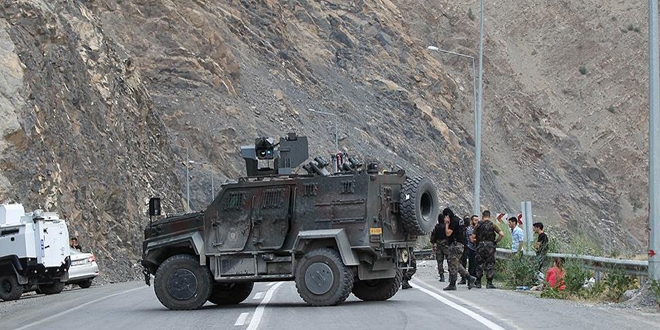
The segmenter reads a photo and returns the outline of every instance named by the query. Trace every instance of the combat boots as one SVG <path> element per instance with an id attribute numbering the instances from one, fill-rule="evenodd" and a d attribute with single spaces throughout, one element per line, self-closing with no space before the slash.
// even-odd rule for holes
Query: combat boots
<path id="1" fill-rule="evenodd" d="M 444 291 L 453 291 L 457 290 L 456 285 L 456 281 L 454 280 L 455 281 L 451 281 L 447 287 L 443 288 Z"/>
<path id="2" fill-rule="evenodd" d="M 488 279 L 487 282 L 487 284 L 486 288 L 489 289 L 494 289 L 497 288 L 493 285 L 492 280 L 493 279 Z"/>
<path id="3" fill-rule="evenodd" d="M 460 283 L 459 281 L 458 283 L 459 285 L 463 285 L 467 284 L 466 278 L 462 276 L 461 279 Z"/>
<path id="4" fill-rule="evenodd" d="M 481 278 L 476 278 L 476 280 L 474 286 L 474 287 L 479 288 L 481 288 L 482 287 L 481 282 Z"/>
<path id="5" fill-rule="evenodd" d="M 439 282 L 445 282 L 445 278 L 444 274 L 441 274 L 439 278 Z"/>
<path id="6" fill-rule="evenodd" d="M 467 282 L 468 286 L 468 289 L 471 289 L 475 286 L 476 282 L 476 277 L 472 276 L 469 276 L 468 283 Z"/>
<path id="7" fill-rule="evenodd" d="M 404 280 L 402 284 L 402 289 L 409 289 L 413 287 L 409 284 L 408 280 Z"/>

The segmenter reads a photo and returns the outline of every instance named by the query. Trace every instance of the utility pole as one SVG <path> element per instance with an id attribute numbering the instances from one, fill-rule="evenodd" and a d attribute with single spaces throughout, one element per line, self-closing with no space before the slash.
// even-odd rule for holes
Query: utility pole
<path id="1" fill-rule="evenodd" d="M 660 162 L 657 160 L 660 155 L 658 151 L 660 132 L 660 117 L 658 112 L 660 111 L 659 89 L 658 80 L 660 79 L 659 68 L 658 25 L 658 0 L 649 0 L 649 16 L 648 20 L 649 24 L 649 85 L 649 171 L 649 226 L 650 230 L 648 263 L 649 279 L 658 281 L 660 278 L 660 258 L 657 254 L 660 250 L 660 195 L 658 192 L 658 181 L 660 173 Z"/>
<path id="2" fill-rule="evenodd" d="M 483 40 L 484 18 L 484 0 L 481 0 L 480 20 L 479 37 L 479 52 L 478 50 L 479 64 L 478 91 L 477 106 L 477 127 L 475 139 L 475 161 L 477 164 L 481 164 L 481 131 L 483 111 Z M 481 170 L 481 166 L 476 167 L 474 197 L 476 205 L 473 207 L 476 211 L 475 214 L 480 215 L 480 192 Z"/>

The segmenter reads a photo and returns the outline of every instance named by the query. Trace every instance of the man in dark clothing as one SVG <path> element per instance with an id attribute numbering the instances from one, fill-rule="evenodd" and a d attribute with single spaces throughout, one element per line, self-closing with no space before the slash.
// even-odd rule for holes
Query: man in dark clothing
<path id="1" fill-rule="evenodd" d="M 466 238 L 467 244 L 466 244 L 468 267 L 468 273 L 472 276 L 476 276 L 477 263 L 476 258 L 476 250 L 477 246 L 476 245 L 471 238 L 475 228 L 480 218 L 476 215 L 472 215 L 466 227 Z"/>
<path id="2" fill-rule="evenodd" d="M 402 289 L 409 289 L 413 287 L 408 283 L 416 272 L 416 259 L 414 255 L 415 254 L 410 254 L 411 262 L 411 267 L 413 268 L 408 269 L 403 272 Z"/>
<path id="3" fill-rule="evenodd" d="M 534 247 L 536 254 L 536 260 L 539 273 L 542 272 L 542 267 L 543 269 L 545 263 L 546 257 L 549 247 L 548 245 L 549 241 L 547 235 L 543 230 L 544 226 L 542 222 L 537 222 L 533 224 L 533 228 L 534 232 L 538 234 L 537 242 L 535 242 Z"/>
<path id="4" fill-rule="evenodd" d="M 431 234 L 430 240 L 432 244 L 432 248 L 436 258 L 438 267 L 439 281 L 444 282 L 445 281 L 443 264 L 448 255 L 448 251 L 447 238 L 445 231 L 444 218 L 443 220 L 442 214 L 438 214 L 438 222 L 435 227 Z"/>
<path id="5" fill-rule="evenodd" d="M 468 259 L 468 251 L 467 244 L 469 241 L 466 236 L 463 252 L 463 253 L 460 259 L 460 262 L 463 267 L 467 269 L 468 267 L 467 261 Z M 463 227 L 463 232 L 466 233 L 466 230 L 470 223 L 470 218 L 469 216 L 465 216 L 462 223 Z M 461 281 L 457 284 L 467 284 L 467 278 L 462 276 L 461 277 Z M 468 272 L 469 274 L 469 269 Z"/>
<path id="6" fill-rule="evenodd" d="M 469 275 L 465 268 L 460 263 L 460 259 L 463 253 L 465 238 L 462 221 L 459 217 L 455 215 L 451 209 L 447 208 L 443 210 L 443 215 L 445 227 L 445 233 L 447 237 L 448 245 L 448 251 L 449 285 L 443 289 L 447 291 L 452 290 L 456 290 L 456 283 L 459 272 L 463 278 L 467 278 L 468 289 L 472 288 L 475 282 L 476 278 Z"/>
<path id="7" fill-rule="evenodd" d="M 477 278 L 475 286 L 481 289 L 481 279 L 486 271 L 487 283 L 487 288 L 491 289 L 495 287 L 492 282 L 494 277 L 495 269 L 495 259 L 496 245 L 504 236 L 503 232 L 496 224 L 491 222 L 490 218 L 491 214 L 487 209 L 482 214 L 482 221 L 479 221 L 473 232 L 472 238 L 477 244 L 476 254 L 477 264 Z M 498 235 L 496 239 L 496 234 Z"/>

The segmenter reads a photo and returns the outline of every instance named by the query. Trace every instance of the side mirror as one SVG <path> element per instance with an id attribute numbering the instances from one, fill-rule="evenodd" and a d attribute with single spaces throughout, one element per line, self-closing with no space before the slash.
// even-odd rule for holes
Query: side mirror
<path id="1" fill-rule="evenodd" d="M 161 215 L 161 213 L 160 198 L 158 198 L 154 197 L 149 200 L 149 216 L 157 216 Z"/>

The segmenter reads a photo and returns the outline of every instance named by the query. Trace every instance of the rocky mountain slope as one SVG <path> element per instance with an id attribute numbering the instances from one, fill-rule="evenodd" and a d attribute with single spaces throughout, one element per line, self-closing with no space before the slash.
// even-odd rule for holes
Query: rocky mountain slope
<path id="1" fill-rule="evenodd" d="M 333 147 L 336 124 L 340 145 L 363 159 L 433 177 L 443 202 L 461 213 L 471 212 L 474 163 L 474 120 L 469 60 L 427 51 L 428 44 L 471 55 L 477 55 L 477 3 L 465 1 L 280 1 L 24 0 L 3 0 L 0 17 L 0 201 L 23 202 L 27 209 L 42 208 L 57 211 L 69 220 L 71 232 L 98 255 L 109 280 L 135 276 L 148 197 L 161 196 L 166 212 L 183 212 L 186 204 L 186 164 L 190 174 L 190 209 L 203 209 L 211 199 L 211 177 L 216 189 L 223 180 L 245 174 L 238 149 L 259 136 L 280 136 L 292 130 L 310 137 L 312 155 L 326 155 Z M 532 200 L 536 219 L 556 226 L 563 233 L 578 233 L 599 242 L 607 250 L 640 251 L 645 247 L 648 147 L 645 7 L 610 1 L 521 3 L 505 0 L 487 6 L 485 48 L 482 209 L 517 212 L 521 200 Z M 323 115 L 308 109 L 335 114 Z"/>

